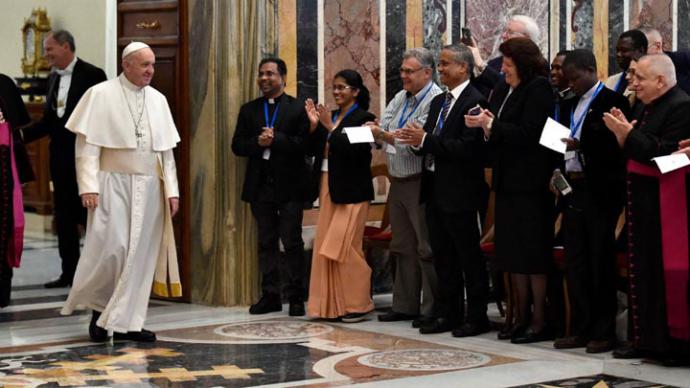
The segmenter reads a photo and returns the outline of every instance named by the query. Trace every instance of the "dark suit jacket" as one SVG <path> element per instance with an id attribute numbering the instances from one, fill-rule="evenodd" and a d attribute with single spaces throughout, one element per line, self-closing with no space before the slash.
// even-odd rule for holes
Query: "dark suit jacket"
<path id="1" fill-rule="evenodd" d="M 278 105 L 278 110 L 274 128 L 274 138 L 271 148 L 270 158 L 267 162 L 274 181 L 276 200 L 281 202 L 290 201 L 304 201 L 307 197 L 307 188 L 309 180 L 308 166 L 305 160 L 305 137 L 307 133 L 309 124 L 304 108 L 304 103 L 287 94 L 283 94 L 275 100 Z M 251 202 L 256 201 L 262 182 L 262 166 L 265 162 L 262 157 L 265 148 L 258 145 L 258 138 L 265 126 L 264 105 L 266 98 L 261 97 L 243 105 L 240 110 L 237 121 L 236 128 L 232 141 L 232 149 L 235 155 L 248 158 L 242 194 L 242 201 Z"/>
<path id="2" fill-rule="evenodd" d="M 39 122 L 33 124 L 23 130 L 25 142 L 30 142 L 49 135 L 51 140 L 50 147 L 51 171 L 53 179 L 60 179 L 65 168 L 74 169 L 74 151 L 76 135 L 64 127 L 75 107 L 84 93 L 91 87 L 107 79 L 103 70 L 78 58 L 73 70 L 73 72 L 65 108 L 65 113 L 62 118 L 57 117 L 56 107 L 57 89 L 59 85 L 59 75 L 54 72 L 49 76 L 48 85 L 48 94 L 42 118 Z"/>
<path id="3" fill-rule="evenodd" d="M 14 149 L 14 156 L 19 177 L 20 183 L 24 183 L 36 180 L 25 148 L 20 134 L 18 129 L 30 123 L 30 118 L 18 89 L 13 80 L 4 74 L 0 74 L 0 108 L 6 121 L 10 124 L 10 128 L 13 132 L 12 137 Z"/>
<path id="4" fill-rule="evenodd" d="M 676 85 L 665 94 L 646 106 L 635 127 L 630 133 L 624 143 L 624 155 L 641 163 L 651 164 L 650 159 L 659 156 L 669 155 L 678 149 L 678 141 L 690 138 L 690 97 Z"/>
<path id="5" fill-rule="evenodd" d="M 427 133 L 421 150 L 421 154 L 430 154 L 434 156 L 434 172 L 424 171 L 422 180 L 421 203 L 427 203 L 432 202 L 441 209 L 448 212 L 471 211 L 477 211 L 481 204 L 484 175 L 483 163 L 485 158 L 486 145 L 483 138 L 483 130 L 479 128 L 466 128 L 464 117 L 468 110 L 479 104 L 487 107 L 487 102 L 479 91 L 470 84 L 462 92 L 450 112 L 442 130 L 438 135 L 432 135 L 445 101 L 445 93 L 440 94 L 432 100 L 424 128 Z"/>
<path id="6" fill-rule="evenodd" d="M 610 111 L 614 107 L 619 108 L 626 116 L 630 118 L 630 109 L 628 100 L 620 94 L 604 87 L 597 96 L 592 103 L 582 125 L 580 140 L 580 159 L 590 187 L 595 193 L 595 200 L 606 200 L 621 204 L 625 196 L 625 182 L 626 176 L 625 159 L 614 135 L 605 125 L 603 121 L 603 114 Z M 573 98 L 562 101 L 561 106 L 560 122 L 566 127 L 570 127 L 571 114 L 577 106 L 580 98 Z"/>
<path id="7" fill-rule="evenodd" d="M 672 60 L 674 64 L 676 70 L 677 84 L 680 88 L 688 94 L 690 94 L 690 52 L 684 51 L 686 52 L 675 51 L 677 52 L 665 52 Z"/>
<path id="8" fill-rule="evenodd" d="M 358 107 L 344 118 L 328 138 L 328 131 L 320 124 L 310 137 L 310 149 L 315 158 L 313 171 L 312 200 L 318 197 L 322 163 L 324 158 L 325 144 L 329 143 L 328 160 L 328 181 L 330 194 L 332 202 L 338 204 L 349 204 L 374 200 L 374 195 L 371 171 L 371 145 L 366 143 L 351 144 L 346 134 L 342 132 L 343 128 L 360 126 L 369 121 L 375 120 L 375 115 Z"/>
<path id="9" fill-rule="evenodd" d="M 498 192 L 531 192 L 548 190 L 548 184 L 554 168 L 558 166 L 560 155 L 540 145 L 539 140 L 547 117 L 553 114 L 555 99 L 550 83 L 545 77 L 536 77 L 530 81 L 521 82 L 508 98 L 499 117 L 498 112 L 509 90 L 509 85 L 502 80 L 494 89 L 489 103 L 490 109 L 496 117 L 493 121 L 489 147 L 490 156 L 493 166 L 493 189 Z"/>

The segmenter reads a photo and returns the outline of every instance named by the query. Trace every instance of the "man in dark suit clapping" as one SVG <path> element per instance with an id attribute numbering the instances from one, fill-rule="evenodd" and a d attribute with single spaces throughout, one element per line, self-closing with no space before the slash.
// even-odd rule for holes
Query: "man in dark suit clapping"
<path id="1" fill-rule="evenodd" d="M 86 209 L 82 205 L 78 191 L 75 162 L 75 135 L 64 127 L 77 103 L 89 88 L 107 79 L 103 70 L 76 57 L 74 37 L 67 31 L 61 30 L 49 33 L 44 41 L 45 57 L 54 69 L 48 80 L 48 93 L 42 118 L 40 121 L 23 130 L 24 142 L 30 142 L 46 136 L 50 136 L 50 169 L 53 186 L 54 213 L 56 222 L 59 251 L 62 262 L 62 273 L 59 278 L 45 284 L 47 288 L 65 287 L 71 285 L 80 255 L 79 244 L 80 237 L 78 225 L 86 225 Z"/>
<path id="2" fill-rule="evenodd" d="M 441 51 L 438 69 L 441 82 L 450 90 L 433 98 L 424 128 L 413 124 L 402 130 L 401 137 L 403 141 L 416 147 L 424 157 L 421 200 L 426 206 L 427 222 L 439 287 L 439 294 L 436 298 L 435 319 L 419 329 L 421 334 L 438 333 L 452 330 L 454 336 L 461 337 L 477 335 L 490 330 L 486 310 L 488 292 L 488 279 L 485 262 L 481 254 L 479 243 L 478 211 L 484 179 L 483 166 L 485 147 L 481 128 L 466 128 L 464 118 L 470 109 L 487 104 L 483 96 L 469 81 L 474 62 L 471 51 L 464 45 L 448 45 Z M 467 313 L 465 317 L 463 287 L 467 294 Z"/>

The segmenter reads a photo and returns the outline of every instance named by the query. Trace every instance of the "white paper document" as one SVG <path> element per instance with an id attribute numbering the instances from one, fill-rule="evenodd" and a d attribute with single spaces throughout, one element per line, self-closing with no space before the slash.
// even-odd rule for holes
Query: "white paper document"
<path id="1" fill-rule="evenodd" d="M 679 169 L 686 166 L 690 165 L 690 160 L 687 155 L 683 153 L 675 154 L 653 158 L 652 159 L 657 165 L 659 169 L 662 174 Z"/>
<path id="2" fill-rule="evenodd" d="M 375 141 L 372 133 L 370 127 L 366 126 L 362 126 L 360 127 L 346 127 L 342 130 L 348 137 L 351 144 L 362 143 L 372 143 Z"/>
<path id="3" fill-rule="evenodd" d="M 543 129 L 540 139 L 540 144 L 548 148 L 563 154 L 565 154 L 567 146 L 561 139 L 570 137 L 570 129 L 550 118 L 548 118 Z"/>

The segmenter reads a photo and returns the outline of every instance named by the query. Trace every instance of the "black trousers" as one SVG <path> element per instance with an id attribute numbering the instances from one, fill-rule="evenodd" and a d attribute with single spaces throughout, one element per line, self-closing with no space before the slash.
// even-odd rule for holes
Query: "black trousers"
<path id="1" fill-rule="evenodd" d="M 58 241 L 59 254 L 62 261 L 62 273 L 61 278 L 71 283 L 76 269 L 80 254 L 80 237 L 78 225 L 86 225 L 87 210 L 82 205 L 78 189 L 73 151 L 70 158 L 69 152 L 62 152 L 56 153 L 51 147 L 51 177 L 53 182 L 54 210 Z"/>
<path id="2" fill-rule="evenodd" d="M 572 309 L 572 334 L 595 340 L 606 340 L 615 338 L 615 321 L 617 309 L 616 285 L 615 229 L 623 204 L 618 205 L 603 201 L 596 197 L 585 180 L 576 180 L 571 182 L 574 191 L 566 197 L 567 206 L 564 213 L 564 240 L 566 271 L 566 276 Z"/>
<path id="3" fill-rule="evenodd" d="M 11 282 L 13 274 L 13 271 L 8 262 L 6 257 L 0 257 L 0 308 L 8 306 L 10 304 L 11 296 Z"/>
<path id="4" fill-rule="evenodd" d="M 303 201 L 277 202 L 272 199 L 271 188 L 262 188 L 261 193 L 257 201 L 251 202 L 251 209 L 258 226 L 258 249 L 259 267 L 262 277 L 261 283 L 262 295 L 266 296 L 270 295 L 281 296 L 281 265 L 284 261 L 287 278 L 285 284 L 285 292 L 289 302 L 302 302 L 305 298 L 304 273 L 304 244 L 302 237 Z M 284 253 L 284 260 L 281 260 L 281 253 L 279 249 L 279 241 L 283 243 Z"/>
<path id="5" fill-rule="evenodd" d="M 438 280 L 438 295 L 435 295 L 435 316 L 448 319 L 453 325 L 458 325 L 464 322 L 482 324 L 488 322 L 487 313 L 487 305 L 489 290 L 486 262 L 480 251 L 477 212 L 447 212 L 440 209 L 433 203 L 428 203 L 426 215 L 430 242 L 432 248 L 434 265 Z M 467 295 L 467 313 L 465 318 L 464 291 Z"/>

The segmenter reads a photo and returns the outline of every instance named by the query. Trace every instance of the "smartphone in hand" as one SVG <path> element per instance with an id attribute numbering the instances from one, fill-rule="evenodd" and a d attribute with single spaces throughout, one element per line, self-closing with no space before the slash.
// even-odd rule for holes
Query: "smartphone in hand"
<path id="1" fill-rule="evenodd" d="M 473 116 L 479 115 L 482 111 L 482 110 L 481 106 L 477 105 L 476 106 L 470 109 L 467 113 L 468 115 Z"/>
<path id="2" fill-rule="evenodd" d="M 472 38 L 471 30 L 468 28 L 462 28 L 461 31 L 461 43 L 462 43 L 468 46 L 474 46 L 474 44 Z"/>

